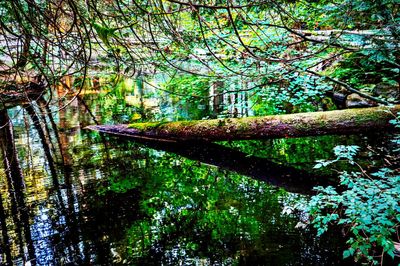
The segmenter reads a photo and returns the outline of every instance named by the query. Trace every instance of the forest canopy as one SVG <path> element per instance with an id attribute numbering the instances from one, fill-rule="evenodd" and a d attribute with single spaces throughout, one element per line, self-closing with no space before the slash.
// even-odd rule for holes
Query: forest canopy
<path id="1" fill-rule="evenodd" d="M 92 1 L 78 1 L 64 0 L 50 1 L 19 0 L 0 2 L 0 49 L 1 53 L 0 72 L 3 82 L 14 82 L 29 76 L 37 82 L 56 85 L 65 75 L 82 74 L 86 75 L 102 66 L 107 66 L 112 72 L 134 77 L 144 71 L 163 71 L 171 76 L 184 75 L 194 79 L 207 79 L 208 83 L 222 82 L 225 90 L 246 90 L 265 98 L 273 98 L 284 105 L 290 105 L 289 111 L 307 111 L 309 107 L 295 108 L 307 102 L 318 102 L 319 107 L 327 104 L 324 95 L 338 91 L 346 91 L 346 94 L 355 93 L 370 101 L 386 104 L 397 101 L 400 81 L 399 40 L 399 4 L 397 0 L 369 1 L 264 1 L 233 0 L 193 1 L 178 0 Z M 182 88 L 178 93 L 187 94 L 187 88 Z"/>

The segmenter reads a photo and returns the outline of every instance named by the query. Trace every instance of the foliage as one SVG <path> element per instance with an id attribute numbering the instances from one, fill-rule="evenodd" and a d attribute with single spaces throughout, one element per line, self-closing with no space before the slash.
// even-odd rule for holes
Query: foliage
<path id="1" fill-rule="evenodd" d="M 368 261 L 377 264 L 379 259 L 382 262 L 384 253 L 394 258 L 395 247 L 393 241 L 399 241 L 398 237 L 398 233 L 400 221 L 400 201 L 398 196 L 400 192 L 400 175 L 395 171 L 387 168 L 383 168 L 378 171 L 369 175 L 365 173 L 357 172 L 342 172 L 340 176 L 340 184 L 345 188 L 341 189 L 330 187 L 316 187 L 317 195 L 312 197 L 309 203 L 308 210 L 312 218 L 312 222 L 314 226 L 318 231 L 318 235 L 324 234 L 332 225 L 345 227 L 348 247 L 343 253 L 344 258 L 354 256 L 357 261 Z M 349 160 L 351 163 L 355 164 L 353 159 L 359 149 L 357 146 L 339 146 L 335 148 L 335 152 L 337 159 L 331 161 L 319 162 L 316 166 L 317 168 L 328 165 L 341 159 Z"/>
<path id="2" fill-rule="evenodd" d="M 170 79 L 162 85 L 163 89 L 169 94 L 165 98 L 166 101 L 170 100 L 172 105 L 178 107 L 174 110 L 175 120 L 203 119 L 209 115 L 208 105 L 209 103 L 209 90 L 213 83 L 214 79 L 195 75 L 179 75 Z"/>
<path id="3" fill-rule="evenodd" d="M 354 164 L 353 158 L 357 153 L 359 149 L 359 147 L 354 145 L 346 146 L 344 145 L 340 145 L 333 148 L 336 159 L 332 160 L 320 160 L 316 161 L 318 162 L 314 167 L 314 169 L 319 169 L 317 168 L 325 167 L 330 164 L 337 162 L 340 160 L 347 160 L 351 163 L 349 164 Z"/>
<path id="4" fill-rule="evenodd" d="M 334 84 L 343 82 L 357 90 L 383 83 L 398 86 L 399 49 L 397 44 L 398 40 L 399 6 L 396 0 L 374 1 L 344 1 L 337 3 L 330 1 L 282 1 L 274 2 L 239 0 L 227 4 L 220 1 L 178 1 L 165 0 L 159 1 L 134 1 L 130 3 L 118 0 L 93 4 L 86 1 L 31 1 L 2 1 L 0 8 L 2 30 L 1 34 L 7 41 L 0 46 L 5 55 L 0 64 L 7 72 L 17 70 L 29 70 L 46 77 L 46 81 L 56 83 L 64 74 L 81 72 L 84 76 L 88 69 L 108 68 L 113 65 L 113 71 L 129 76 L 137 75 L 143 71 L 151 72 L 155 70 L 167 73 L 180 88 L 182 101 L 193 95 L 204 96 L 205 84 L 224 80 L 224 94 L 229 94 L 233 85 L 235 91 L 252 92 L 253 100 L 257 114 L 322 110 L 327 92 L 332 90 Z M 18 51 L 13 51 L 13 36 L 21 36 Z M 173 94 L 177 86 L 169 86 Z M 187 81 L 186 74 L 192 75 Z M 174 76 L 183 81 L 177 82 Z"/>

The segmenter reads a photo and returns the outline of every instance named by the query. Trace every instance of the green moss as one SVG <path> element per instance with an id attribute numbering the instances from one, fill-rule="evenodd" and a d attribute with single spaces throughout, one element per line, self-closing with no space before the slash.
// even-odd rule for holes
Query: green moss
<path id="1" fill-rule="evenodd" d="M 193 121 L 183 121 L 175 122 L 171 122 L 171 126 L 172 125 L 175 127 L 182 127 L 193 126 L 199 123 L 198 119 Z"/>
<path id="2" fill-rule="evenodd" d="M 375 123 L 379 122 L 379 121 L 384 124 L 386 124 L 387 120 L 391 117 L 390 113 L 390 109 L 384 107 L 380 109 L 382 110 L 377 110 L 371 111 L 367 113 L 365 113 L 365 111 L 363 116 L 355 116 L 353 117 L 355 125 L 360 126 L 361 126 L 370 121 L 375 121 Z M 350 114 L 348 120 L 352 118 L 351 117 Z"/>
<path id="3" fill-rule="evenodd" d="M 236 129 L 238 133 L 240 133 L 248 131 L 250 126 L 252 125 L 250 124 L 245 120 L 243 119 L 238 119 L 236 122 Z"/>
<path id="4" fill-rule="evenodd" d="M 225 121 L 223 120 L 218 120 L 218 126 L 220 127 L 225 125 Z"/>
<path id="5" fill-rule="evenodd" d="M 140 132 L 150 131 L 162 128 L 162 126 L 166 125 L 169 131 L 173 132 L 177 129 L 180 129 L 185 127 L 197 125 L 199 121 L 181 121 L 173 122 L 167 121 L 163 121 L 161 122 L 149 122 L 137 123 L 133 123 L 128 126 L 130 128 L 136 129 L 142 131 Z"/>
<path id="6" fill-rule="evenodd" d="M 159 127 L 164 124 L 169 123 L 167 122 L 146 122 L 142 123 L 134 123 L 129 125 L 128 128 L 131 128 L 139 130 L 143 132 L 144 131 L 150 131 L 155 129 Z"/>

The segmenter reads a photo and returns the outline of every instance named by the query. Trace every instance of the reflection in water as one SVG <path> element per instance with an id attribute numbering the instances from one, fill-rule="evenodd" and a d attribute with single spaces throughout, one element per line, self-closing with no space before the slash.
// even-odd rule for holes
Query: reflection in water
<path id="1" fill-rule="evenodd" d="M 247 154 L 243 152 L 220 145 L 208 142 L 197 141 L 171 142 L 166 142 L 132 137 L 118 136 L 121 138 L 138 142 L 154 149 L 161 150 L 174 153 L 189 159 L 216 166 L 227 170 L 236 172 L 270 184 L 276 186 L 283 188 L 289 192 L 305 194 L 312 194 L 314 186 L 320 186 L 337 185 L 333 176 L 329 175 L 320 175 L 292 167 L 287 165 L 279 164 L 267 159 Z"/>
<path id="2" fill-rule="evenodd" d="M 34 264 L 35 260 L 35 254 L 31 235 L 28 208 L 27 208 L 24 196 L 24 179 L 15 147 L 12 124 L 6 111 L 2 110 L 0 113 L 0 123 L 1 127 L 0 136 L 0 141 L 1 151 L 3 159 L 4 169 L 11 207 L 11 214 L 14 225 L 15 232 L 18 238 L 19 250 L 20 253 L 26 255 L 21 259 L 25 262 L 30 261 Z M 9 264 L 11 260 L 11 254 L 9 248 L 7 247 L 6 260 Z M 3 246 L 10 245 L 9 238 L 7 235 L 4 239 Z M 5 230 L 2 235 L 8 234 L 6 226 L 7 222 L 3 217 L 4 223 L 3 225 Z M 25 253 L 25 247 L 29 251 Z M 2 216 L 4 217 L 4 210 Z"/>
<path id="3" fill-rule="evenodd" d="M 293 211 L 293 207 L 303 196 L 287 191 L 308 193 L 316 177 L 300 170 L 284 167 L 280 164 L 215 144 L 184 143 L 178 146 L 146 144 L 122 141 L 82 129 L 96 121 L 100 123 L 123 120 L 126 113 L 132 113 L 137 110 L 116 99 L 106 103 L 93 99 L 93 95 L 74 100 L 67 108 L 58 109 L 48 107 L 42 99 L 31 105 L 0 111 L 1 136 L 0 141 L 3 164 L 0 173 L 1 188 L 0 206 L 1 242 L 0 263 L 5 264 L 22 264 L 29 261 L 32 265 L 144 265 L 148 264 L 185 265 L 340 265 L 342 243 L 338 237 L 315 239 L 312 230 L 296 228 L 300 221 L 307 218 Z"/>

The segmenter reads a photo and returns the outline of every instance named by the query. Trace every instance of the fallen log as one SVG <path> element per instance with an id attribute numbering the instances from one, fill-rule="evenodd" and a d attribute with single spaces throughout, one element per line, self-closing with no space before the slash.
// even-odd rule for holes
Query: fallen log
<path id="1" fill-rule="evenodd" d="M 213 141 L 230 140 L 263 139 L 297 137 L 340 134 L 341 135 L 353 134 L 381 130 L 393 130 L 394 126 L 388 121 L 395 118 L 400 109 L 400 105 L 389 107 L 379 107 L 341 110 L 321 112 L 299 113 L 295 114 L 240 118 L 168 122 L 156 122 L 115 125 L 101 125 L 89 126 L 88 129 L 95 130 L 100 132 L 140 139 L 155 139 L 173 142 L 184 140 L 198 140 Z"/>

